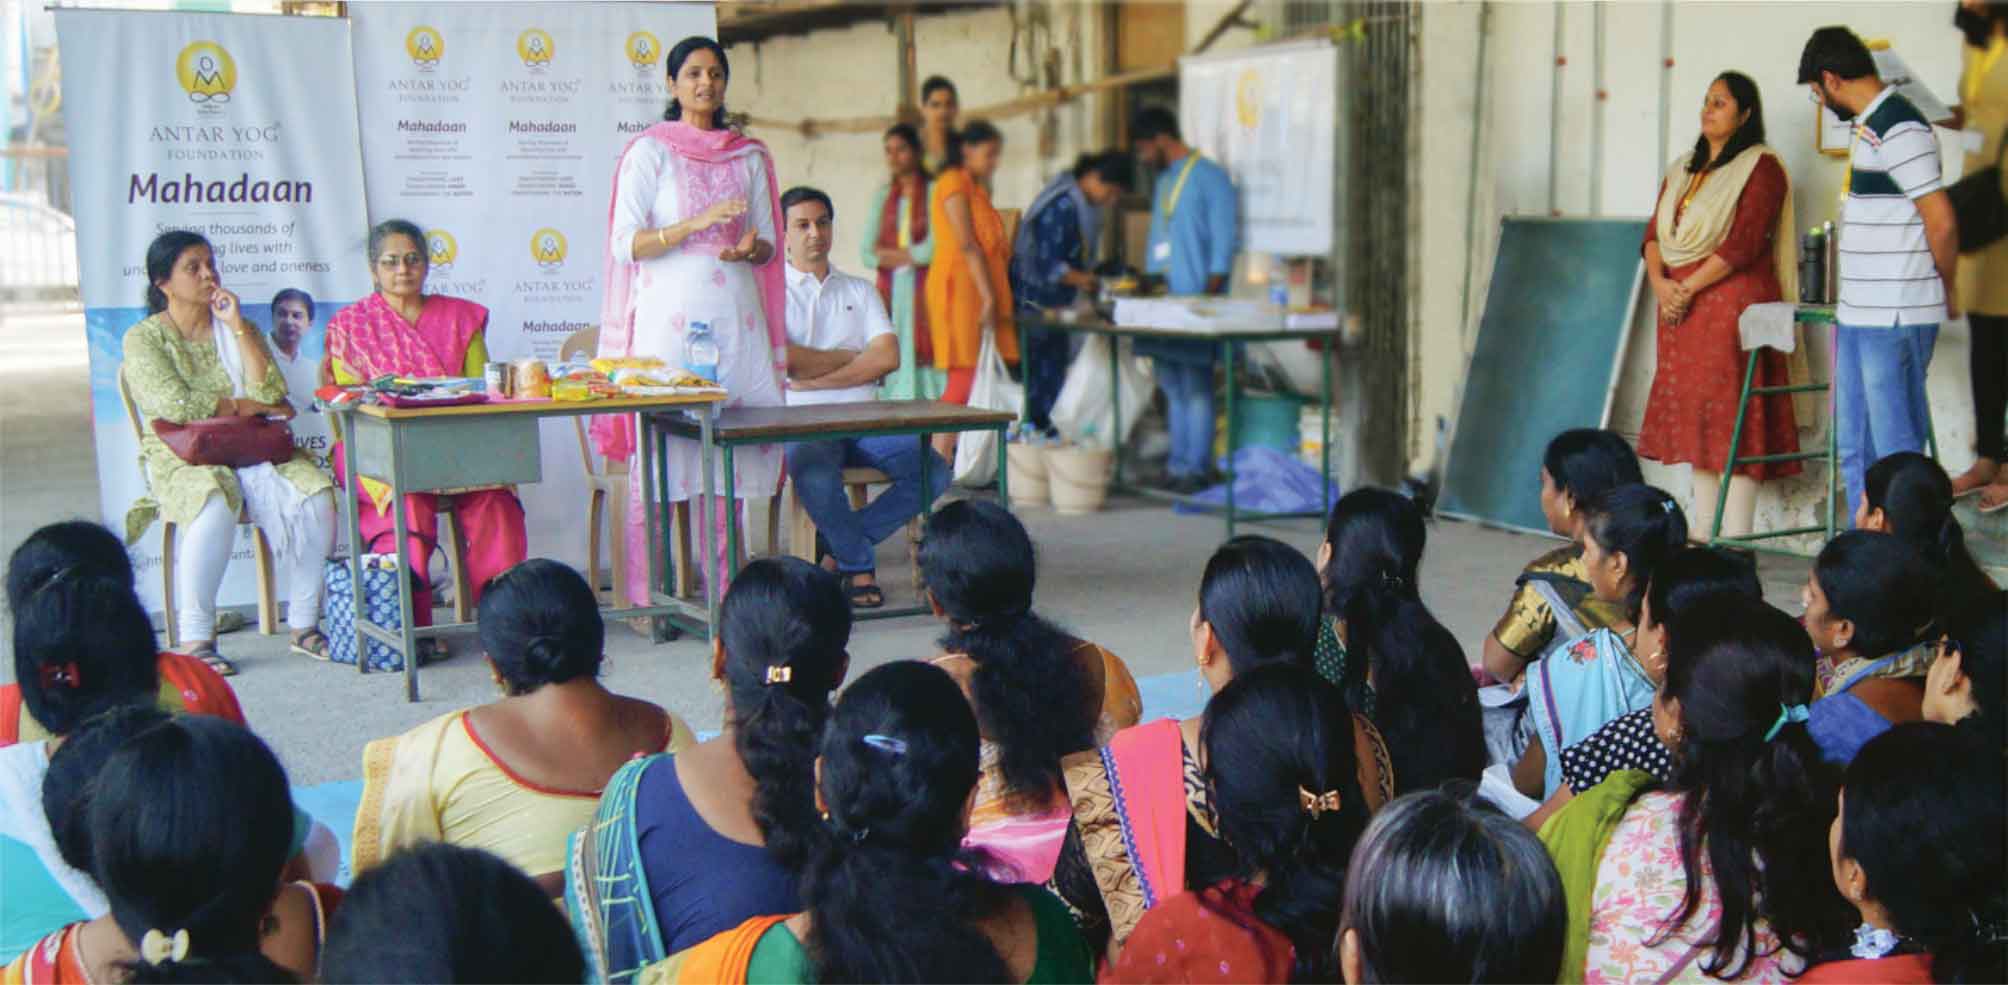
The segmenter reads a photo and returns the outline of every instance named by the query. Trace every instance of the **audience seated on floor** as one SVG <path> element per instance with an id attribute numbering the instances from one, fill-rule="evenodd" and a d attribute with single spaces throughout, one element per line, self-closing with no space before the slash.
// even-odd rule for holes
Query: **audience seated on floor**
<path id="1" fill-rule="evenodd" d="M 1664 784 L 1639 771 L 1620 771 L 1575 799 L 1543 825 L 1540 833 L 1563 879 L 1570 917 L 1560 981 L 1668 981 L 1701 977 L 1740 982 L 1784 982 L 1795 976 L 1852 921 L 1842 898 L 1832 889 L 1824 837 L 1834 814 L 1833 790 L 1804 717 L 1813 689 L 1813 651 L 1799 623 L 1766 604 L 1733 595 L 1718 595 L 1698 604 L 1669 626 L 1666 677 L 1653 703 L 1656 728 L 1673 751 L 1672 775 Z"/>
<path id="2" fill-rule="evenodd" d="M 1177 894 L 1145 913 L 1103 980 L 1131 983 L 1333 981 L 1338 976 L 1334 943 L 1348 860 L 1367 825 L 1371 808 L 1359 786 L 1353 720 L 1337 688 L 1305 668 L 1277 663 L 1238 676 L 1208 702 L 1202 725 L 1203 773 L 1211 791 L 1219 835 L 1238 860 L 1233 874 L 1214 884 Z"/>
<path id="3" fill-rule="evenodd" d="M 1466 794 L 1432 791 L 1403 796 L 1378 813 L 1353 852 L 1341 916 L 1338 959 L 1345 983 L 1510 983 L 1555 981 L 1562 955 L 1567 913 L 1562 882 L 1540 841 L 1505 815 Z"/>
<path id="4" fill-rule="evenodd" d="M 1092 947 L 1112 961 L 1147 910 L 1187 889 L 1205 889 L 1233 876 L 1240 866 L 1234 851 L 1222 841 L 1212 805 L 1213 794 L 1201 768 L 1202 717 L 1183 720 L 1162 719 L 1121 731 L 1105 746 L 1066 757 L 1062 765 L 1073 816 L 1053 882 L 1078 917 Z M 1273 539 L 1244 535 L 1217 549 L 1203 572 L 1190 631 L 1194 659 L 1204 684 L 1216 694 L 1238 676 L 1264 666 L 1283 664 L 1311 670 L 1322 594 L 1316 571 L 1302 553 Z M 1357 784 L 1369 812 L 1392 798 L 1395 782 L 1387 747 L 1367 717 L 1352 713 Z"/>
<path id="5" fill-rule="evenodd" d="M 577 941 L 541 886 L 500 857 L 478 849 L 432 842 L 401 851 L 356 879 L 334 921 L 325 950 L 320 980 L 331 985 L 418 985 L 503 982 L 574 983 L 586 980 L 586 966 Z"/>
<path id="6" fill-rule="evenodd" d="M 242 726 L 204 716 L 169 717 L 141 706 L 127 706 L 98 717 L 58 751 L 50 776 L 61 784 L 50 819 L 66 859 L 89 864 L 93 880 L 109 902 L 109 914 L 63 927 L 24 952 L 5 972 L 7 982 L 274 982 L 315 979 L 327 918 L 342 897 L 334 887 L 282 881 L 293 832 L 291 796 L 284 771 L 265 744 Z"/>
<path id="7" fill-rule="evenodd" d="M 1525 687 L 1533 737 L 1513 771 L 1515 786 L 1530 799 L 1545 800 L 1560 784 L 1560 752 L 1621 715 L 1646 707 L 1655 688 L 1636 648 L 1641 605 L 1652 577 L 1662 563 L 1686 547 L 1688 530 L 1684 515 L 1669 494 L 1655 487 L 1633 483 L 1605 491 L 1583 507 L 1582 563 L 1595 598 L 1617 608 L 1615 620 L 1565 644 L 1528 668 Z"/>
<path id="8" fill-rule="evenodd" d="M 754 918 L 671 961 L 661 976 L 678 982 L 761 983 L 970 981 L 1024 983 L 1087 982 L 1091 958 L 1063 904 L 1039 885 L 996 883 L 983 873 L 991 869 L 962 839 L 978 778 L 979 736 L 976 718 L 947 673 L 919 662 L 898 662 L 877 668 L 846 689 L 831 716 L 816 762 L 815 804 L 825 821 L 804 869 L 802 912 Z"/>
<path id="9" fill-rule="evenodd" d="M 478 608 L 479 635 L 494 679 L 505 697 L 479 707 L 450 712 L 397 737 L 370 743 L 364 750 L 364 794 L 356 818 L 353 870 L 366 871 L 396 850 L 428 841 L 442 841 L 491 851 L 542 882 L 552 897 L 562 893 L 567 838 L 591 819 L 610 776 L 636 757 L 681 750 L 696 741 L 689 727 L 656 704 L 611 693 L 597 680 L 604 661 L 604 626 L 595 594 L 578 571 L 552 560 L 533 558 L 505 571 L 487 587 Z"/>
<path id="10" fill-rule="evenodd" d="M 823 826 L 812 800 L 816 748 L 835 692 L 848 672 L 852 609 L 835 574 L 797 558 L 754 560 L 735 577 L 722 603 L 710 672 L 725 691 L 724 733 L 675 755 L 652 756 L 627 764 L 611 779 L 588 826 L 575 837 L 566 879 L 566 903 L 596 980 L 625 980 L 642 967 L 667 959 L 755 916 L 800 910 L 799 875 Z"/>
<path id="11" fill-rule="evenodd" d="M 918 557 L 930 604 L 949 629 L 938 643 L 944 655 L 934 661 L 958 681 L 975 709 L 983 735 L 983 770 L 969 836 L 970 846 L 985 849 L 1000 879 L 1042 883 L 1052 876 L 1071 814 L 1061 787 L 1061 757 L 1090 749 L 1140 719 L 1141 703 L 1135 682 L 1124 662 L 1100 646 L 1069 636 L 1033 611 L 1036 570 L 1035 548 L 1021 521 L 999 505 L 963 500 L 930 515 Z"/>

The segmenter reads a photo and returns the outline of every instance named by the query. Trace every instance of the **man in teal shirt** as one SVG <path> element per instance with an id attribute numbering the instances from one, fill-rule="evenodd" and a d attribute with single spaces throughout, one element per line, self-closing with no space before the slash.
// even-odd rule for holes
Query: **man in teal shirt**
<path id="1" fill-rule="evenodd" d="M 1175 117 L 1167 110 L 1152 107 L 1139 114 L 1130 129 L 1136 157 L 1156 172 L 1145 270 L 1164 277 L 1171 295 L 1225 294 L 1239 242 L 1238 195 L 1225 169 L 1184 144 Z M 1214 437 L 1213 381 L 1216 346 L 1211 342 L 1146 339 L 1137 342 L 1137 353 L 1155 358 L 1157 378 L 1166 396 L 1171 448 L 1166 487 L 1175 492 L 1194 493 L 1219 481 L 1211 460 Z"/>

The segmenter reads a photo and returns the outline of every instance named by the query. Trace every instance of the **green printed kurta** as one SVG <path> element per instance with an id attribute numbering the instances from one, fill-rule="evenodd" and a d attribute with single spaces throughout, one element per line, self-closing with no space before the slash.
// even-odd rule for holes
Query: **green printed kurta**
<path id="1" fill-rule="evenodd" d="M 121 372 L 139 415 L 141 426 L 140 466 L 148 482 L 149 496 L 134 503 L 126 517 L 126 542 L 135 542 L 159 517 L 180 525 L 192 522 L 212 495 L 222 495 L 232 514 L 242 510 L 242 496 L 234 470 L 220 466 L 198 466 L 185 463 L 152 432 L 154 419 L 183 424 L 214 416 L 218 402 L 235 391 L 211 339 L 189 342 L 170 323 L 164 312 L 139 321 L 124 337 Z M 277 466 L 280 474 L 305 496 L 334 487 L 331 477 L 316 466 L 309 455 L 296 449 L 293 459 Z M 287 399 L 287 383 L 267 348 L 268 370 L 263 379 L 247 385 L 245 397 L 256 402 L 276 404 Z M 267 345 L 262 336 L 256 336 L 260 347 Z"/>

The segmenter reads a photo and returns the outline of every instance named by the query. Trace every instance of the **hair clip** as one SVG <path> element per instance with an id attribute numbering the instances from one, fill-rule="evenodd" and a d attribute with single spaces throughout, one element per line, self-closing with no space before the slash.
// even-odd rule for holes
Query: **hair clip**
<path id="1" fill-rule="evenodd" d="M 140 945 L 141 958 L 149 965 L 158 966 L 170 961 L 180 962 L 187 960 L 191 947 L 191 940 L 187 929 L 176 930 L 171 936 L 157 929 L 150 929 L 143 936 Z"/>
<path id="2" fill-rule="evenodd" d="M 1798 705 L 1780 705 L 1780 714 L 1764 735 L 1764 741 L 1768 743 L 1773 740 L 1787 723 L 1806 723 L 1810 717 L 1810 712 L 1808 706 L 1802 704 Z"/>
<path id="3" fill-rule="evenodd" d="M 39 683 L 44 690 L 59 687 L 74 689 L 81 687 L 81 676 L 79 666 L 74 662 L 43 665 L 39 668 Z"/>
<path id="4" fill-rule="evenodd" d="M 1301 809 L 1315 820 L 1327 812 L 1336 813 L 1341 809 L 1342 803 L 1340 794 L 1336 789 L 1315 795 L 1300 785 L 1299 794 Z"/>
<path id="5" fill-rule="evenodd" d="M 1670 515 L 1676 510 L 1677 504 L 1670 498 L 1663 500 L 1660 504 L 1664 513 Z"/>
<path id="6" fill-rule="evenodd" d="M 766 667 L 764 681 L 765 685 L 784 684 L 792 682 L 792 668 L 785 665 L 774 665 Z"/>
<path id="7" fill-rule="evenodd" d="M 895 756 L 904 756 L 908 750 L 908 745 L 904 740 L 879 734 L 865 734 L 861 740 L 864 744 Z"/>
<path id="8" fill-rule="evenodd" d="M 1406 588 L 1406 579 L 1397 573 L 1383 570 L 1379 577 L 1384 586 L 1398 591 Z"/>

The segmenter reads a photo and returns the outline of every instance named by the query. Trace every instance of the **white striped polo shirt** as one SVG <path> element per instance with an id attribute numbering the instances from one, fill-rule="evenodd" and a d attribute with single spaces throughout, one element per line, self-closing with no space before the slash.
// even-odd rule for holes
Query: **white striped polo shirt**
<path id="1" fill-rule="evenodd" d="M 1851 174 L 1839 243 L 1837 320 L 1844 325 L 1871 327 L 1934 324 L 1946 320 L 1946 295 L 1915 200 L 1943 189 L 1938 143 L 1928 120 L 1892 87 L 1887 87 L 1858 117 L 1851 156 Z"/>

